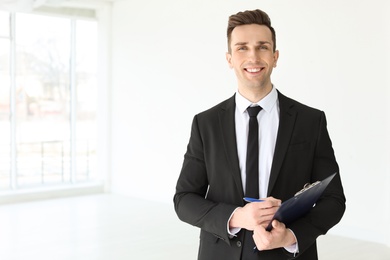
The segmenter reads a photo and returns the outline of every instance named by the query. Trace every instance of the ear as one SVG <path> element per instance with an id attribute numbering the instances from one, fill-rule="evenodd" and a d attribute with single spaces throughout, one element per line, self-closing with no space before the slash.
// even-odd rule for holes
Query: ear
<path id="1" fill-rule="evenodd" d="M 273 67 L 275 68 L 277 66 L 277 62 L 279 57 L 279 52 L 277 49 L 274 53 L 274 63 Z"/>
<path id="2" fill-rule="evenodd" d="M 226 52 L 226 59 L 228 63 L 230 68 L 232 69 L 233 67 L 232 61 L 232 57 L 230 53 L 228 52 Z"/>

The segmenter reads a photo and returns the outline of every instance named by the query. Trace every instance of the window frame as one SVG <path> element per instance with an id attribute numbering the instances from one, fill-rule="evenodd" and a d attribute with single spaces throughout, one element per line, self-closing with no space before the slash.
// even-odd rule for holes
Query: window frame
<path id="1" fill-rule="evenodd" d="M 108 185 L 110 177 L 109 171 L 110 165 L 109 155 L 111 150 L 109 145 L 110 133 L 109 128 L 110 116 L 109 109 L 110 99 L 109 90 L 108 86 L 110 77 L 109 73 L 110 59 L 110 41 L 108 36 L 110 35 L 111 5 L 105 4 L 97 6 L 89 6 L 96 14 L 95 18 L 98 23 L 98 57 L 97 80 L 98 84 L 97 88 L 98 94 L 96 117 L 97 123 L 97 154 L 96 179 L 83 183 L 79 183 L 75 181 L 75 170 L 76 165 L 72 163 L 76 157 L 75 144 L 76 139 L 74 138 L 76 129 L 75 108 L 75 102 L 71 103 L 71 137 L 72 142 L 71 161 L 71 182 L 59 185 L 47 185 L 30 190 L 30 192 L 39 193 L 44 196 L 55 196 L 53 192 L 61 196 L 72 195 L 75 193 L 92 193 L 109 191 Z M 27 196 L 27 190 L 22 188 L 17 188 L 17 174 L 16 125 L 15 112 L 15 94 L 15 55 L 16 51 L 15 30 L 15 12 L 8 12 L 10 19 L 10 106 L 10 125 L 11 130 L 10 137 L 10 189 L 5 192 L 0 192 L 0 203 L 16 199 L 8 196 L 22 192 Z M 64 15 L 71 20 L 72 32 L 72 45 L 71 72 L 71 77 L 70 90 L 73 101 L 76 95 L 74 66 L 75 62 L 75 24 L 78 17 L 70 17 Z M 28 197 L 18 196 L 17 200 L 25 200 Z M 38 14 L 48 14 L 40 12 L 31 12 Z M 49 15 L 58 16 L 60 15 L 57 13 Z"/>

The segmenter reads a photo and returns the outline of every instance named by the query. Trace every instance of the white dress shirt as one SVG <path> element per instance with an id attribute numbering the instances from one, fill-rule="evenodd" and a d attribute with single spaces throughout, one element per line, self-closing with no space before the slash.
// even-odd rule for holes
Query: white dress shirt
<path id="1" fill-rule="evenodd" d="M 244 193 L 245 195 L 246 171 L 246 163 L 247 143 L 249 127 L 249 115 L 246 109 L 250 106 L 258 105 L 262 107 L 262 109 L 257 116 L 259 128 L 259 192 L 260 198 L 266 198 L 267 196 L 269 179 L 274 153 L 279 122 L 279 110 L 278 95 L 274 86 L 270 93 L 256 104 L 252 103 L 245 98 L 237 91 L 235 97 L 236 104 L 235 117 L 236 136 L 238 157 Z"/>
<path id="2" fill-rule="evenodd" d="M 278 94 L 274 86 L 270 93 L 258 102 L 255 104 L 245 98 L 237 90 L 235 97 L 236 106 L 235 113 L 235 121 L 236 135 L 237 149 L 242 182 L 244 193 L 245 195 L 246 179 L 246 169 L 247 143 L 249 128 L 249 115 L 246 109 L 250 106 L 260 105 L 262 109 L 257 116 L 259 129 L 259 192 L 260 198 L 266 198 L 268 193 L 268 185 L 273 159 L 279 123 L 279 116 L 280 112 L 279 105 Z M 298 253 L 298 245 L 296 244 L 284 248 L 291 253 Z M 239 232 L 240 228 L 228 229 L 228 233 L 233 236 Z M 296 235 L 290 230 L 294 236 Z"/>

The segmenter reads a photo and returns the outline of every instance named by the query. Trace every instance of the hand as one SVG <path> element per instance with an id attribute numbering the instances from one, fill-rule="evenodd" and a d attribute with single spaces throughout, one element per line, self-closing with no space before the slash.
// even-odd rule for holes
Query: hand
<path id="1" fill-rule="evenodd" d="M 285 224 L 276 220 L 273 220 L 272 223 L 273 228 L 270 232 L 266 231 L 265 226 L 259 226 L 255 227 L 253 237 L 255 243 L 258 250 L 269 250 L 277 248 L 290 246 L 297 242 L 296 241 L 295 237 L 290 230 L 286 229 Z"/>
<path id="2" fill-rule="evenodd" d="M 272 197 L 268 197 L 261 202 L 254 202 L 246 204 L 245 206 L 236 210 L 233 215 L 229 223 L 229 228 L 243 228 L 249 230 L 254 230 L 256 226 L 262 225 L 262 226 L 266 227 L 269 223 L 277 210 L 281 206 L 281 201 Z"/>

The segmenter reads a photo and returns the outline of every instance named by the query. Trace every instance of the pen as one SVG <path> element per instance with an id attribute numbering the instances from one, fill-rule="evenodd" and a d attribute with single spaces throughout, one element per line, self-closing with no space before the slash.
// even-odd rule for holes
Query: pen
<path id="1" fill-rule="evenodd" d="M 243 200 L 247 202 L 263 202 L 264 200 L 253 198 L 248 197 L 244 197 Z"/>

